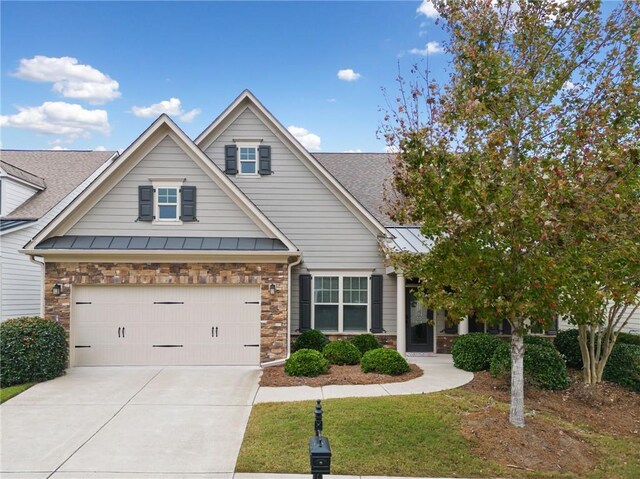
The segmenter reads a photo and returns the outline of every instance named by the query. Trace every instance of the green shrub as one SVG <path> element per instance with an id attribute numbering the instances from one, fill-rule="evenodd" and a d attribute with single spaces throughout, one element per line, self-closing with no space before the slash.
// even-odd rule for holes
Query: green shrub
<path id="1" fill-rule="evenodd" d="M 553 390 L 566 389 L 569 384 L 569 378 L 567 374 L 566 365 L 559 352 L 552 348 L 538 344 L 525 344 L 524 367 L 525 378 L 529 384 L 540 389 L 548 389 Z M 505 342 L 497 347 L 491 360 L 490 373 L 496 377 L 504 377 L 509 375 L 511 370 L 511 345 Z"/>
<path id="2" fill-rule="evenodd" d="M 321 352 L 326 344 L 330 342 L 328 338 L 319 330 L 312 329 L 310 330 L 306 330 L 300 334 L 295 341 L 294 346 L 294 350 L 296 351 L 304 349 L 312 349 Z"/>
<path id="3" fill-rule="evenodd" d="M 544 347 L 555 349 L 554 345 L 552 341 L 543 336 L 529 335 L 524 335 L 524 344 L 535 344 Z"/>
<path id="4" fill-rule="evenodd" d="M 618 335 L 616 343 L 619 344 L 629 344 L 633 345 L 640 346 L 640 334 L 628 333 L 622 332 Z"/>
<path id="5" fill-rule="evenodd" d="M 382 347 L 374 335 L 370 334 L 361 334 L 351 339 L 351 343 L 360 351 L 361 355 L 363 355 L 370 350 L 377 349 Z"/>
<path id="6" fill-rule="evenodd" d="M 640 392 L 640 346 L 632 344 L 621 343 L 615 345 L 608 360 L 603 373 L 603 378 L 607 380 L 618 384 L 633 391 Z"/>
<path id="7" fill-rule="evenodd" d="M 21 318 L 10 319 L 0 324 L 0 359 L 2 366 L 0 378 L 0 387 L 6 387 L 22 383 L 43 381 L 55 378 L 63 374 L 68 361 L 68 347 L 65 332 L 61 325 L 54 321 L 37 317 L 19 317 Z"/>
<path id="8" fill-rule="evenodd" d="M 495 336 L 484 333 L 472 333 L 459 336 L 454 340 L 452 348 L 452 353 L 454 364 L 457 368 L 469 371 L 478 371 L 488 369 L 493 354 L 495 350 L 503 341 Z"/>
<path id="9" fill-rule="evenodd" d="M 371 350 L 362 356 L 361 363 L 361 370 L 366 373 L 373 372 L 390 375 L 399 375 L 410 371 L 410 368 L 406 360 L 395 350 L 380 348 Z"/>
<path id="10" fill-rule="evenodd" d="M 312 349 L 300 349 L 291 355 L 285 362 L 284 370 L 287 375 L 292 376 L 301 376 L 314 377 L 319 375 L 328 371 L 329 367 L 329 361 L 319 352 Z"/>
<path id="11" fill-rule="evenodd" d="M 323 356 L 328 360 L 330 364 L 341 365 L 354 365 L 359 363 L 361 358 L 361 354 L 357 347 L 350 342 L 341 340 L 329 343 L 324 348 L 322 352 Z"/>
<path id="12" fill-rule="evenodd" d="M 567 366 L 578 369 L 582 368 L 583 364 L 579 342 L 579 333 L 577 329 L 570 329 L 564 330 L 558 332 L 555 339 L 554 344 L 555 347 L 565 359 Z"/>

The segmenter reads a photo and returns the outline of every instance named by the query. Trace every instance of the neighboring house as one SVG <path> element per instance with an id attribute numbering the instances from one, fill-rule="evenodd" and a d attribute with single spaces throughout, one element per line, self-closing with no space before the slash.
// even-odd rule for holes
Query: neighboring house
<path id="1" fill-rule="evenodd" d="M 383 246 L 425 251 L 417 229 L 396 226 L 381 209 L 384 181 L 391 173 L 388 155 L 311 154 L 246 90 L 192 142 L 166 114 L 161 116 L 55 219 L 25 246 L 23 253 L 44 258 L 45 316 L 58 320 L 70 333 L 71 365 L 220 364 L 268 364 L 288 357 L 291 335 L 308 328 L 320 328 L 334 337 L 346 337 L 370 331 L 400 352 L 446 350 L 457 328 L 448 326 L 444 312 L 426 311 L 412 296 L 411 281 L 387 266 Z M 470 324 L 467 320 L 460 327 L 461 334 Z"/>
<path id="2" fill-rule="evenodd" d="M 42 315 L 42 288 L 43 264 L 30 259 L 19 251 L 104 169 L 108 166 L 109 160 L 118 154 L 114 152 L 70 151 L 42 151 L 0 150 L 0 296 L 1 320 L 26 315 Z"/>

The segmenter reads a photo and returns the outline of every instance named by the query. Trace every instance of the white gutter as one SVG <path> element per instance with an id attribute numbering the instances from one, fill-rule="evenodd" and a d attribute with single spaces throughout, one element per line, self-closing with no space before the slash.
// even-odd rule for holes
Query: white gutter
<path id="1" fill-rule="evenodd" d="M 287 353 L 286 358 L 265 363 L 262 363 L 261 366 L 264 367 L 274 366 L 282 364 L 290 357 L 291 351 L 291 306 L 292 284 L 291 278 L 292 268 L 300 264 L 303 259 L 301 254 L 296 261 L 288 265 L 288 297 L 287 304 L 288 308 L 287 313 Z"/>
<path id="2" fill-rule="evenodd" d="M 43 257 L 41 261 L 37 260 L 35 256 L 29 254 L 29 260 L 33 263 L 39 265 L 41 269 L 41 289 L 40 296 L 41 294 L 40 301 L 40 317 L 44 318 L 45 302 L 45 295 L 44 291 L 45 285 L 45 263 Z"/>

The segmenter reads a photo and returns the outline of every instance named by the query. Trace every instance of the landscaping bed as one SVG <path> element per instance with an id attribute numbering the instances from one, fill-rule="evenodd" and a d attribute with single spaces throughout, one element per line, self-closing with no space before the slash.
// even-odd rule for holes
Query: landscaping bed
<path id="1" fill-rule="evenodd" d="M 317 387 L 331 385 L 355 385 L 376 384 L 398 382 L 402 382 L 417 378 L 423 375 L 423 370 L 414 364 L 410 364 L 410 371 L 401 375 L 396 376 L 376 373 L 373 372 L 367 373 L 362 372 L 360 365 L 332 365 L 328 372 L 315 377 L 295 376 L 290 376 L 285 373 L 283 366 L 276 366 L 264 368 L 260 382 L 260 386 L 274 387 L 305 386 Z"/>

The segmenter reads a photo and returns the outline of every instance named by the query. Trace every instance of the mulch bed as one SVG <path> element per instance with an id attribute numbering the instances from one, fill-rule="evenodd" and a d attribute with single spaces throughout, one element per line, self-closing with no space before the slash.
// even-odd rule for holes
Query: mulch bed
<path id="1" fill-rule="evenodd" d="M 393 376 L 374 373 L 363 373 L 360 368 L 360 365 L 344 366 L 332 365 L 327 374 L 322 374 L 316 377 L 299 377 L 289 376 L 285 374 L 283 366 L 276 366 L 264 368 L 260 382 L 260 386 L 277 387 L 300 386 L 308 386 L 315 387 L 331 385 L 359 385 L 404 382 L 422 376 L 424 371 L 414 364 L 410 364 L 410 372 L 397 376 Z"/>
<path id="2" fill-rule="evenodd" d="M 640 441 L 640 395 L 610 383 L 604 383 L 594 388 L 585 386 L 577 373 L 573 374 L 571 386 L 566 391 L 545 391 L 529 388 L 525 389 L 526 428 L 516 428 L 508 423 L 508 412 L 495 408 L 495 401 L 509 404 L 509 384 L 503 380 L 494 378 L 487 372 L 475 373 L 475 379 L 460 389 L 488 395 L 489 400 L 484 408 L 470 412 L 463 417 L 463 436 L 474 440 L 474 450 L 483 457 L 511 468 L 528 471 L 571 472 L 582 475 L 592 471 L 602 458 L 596 447 L 585 439 L 589 430 L 610 434 L 615 437 L 625 436 L 634 441 Z M 565 421 L 584 426 L 586 430 L 582 431 L 543 418 L 539 413 L 549 413 Z"/>

